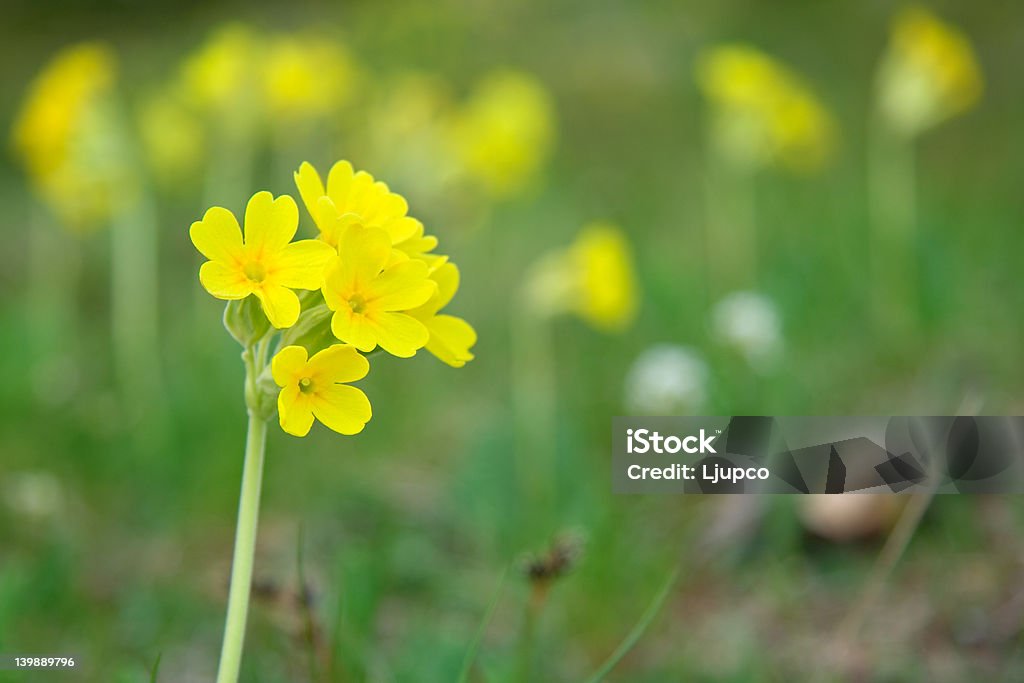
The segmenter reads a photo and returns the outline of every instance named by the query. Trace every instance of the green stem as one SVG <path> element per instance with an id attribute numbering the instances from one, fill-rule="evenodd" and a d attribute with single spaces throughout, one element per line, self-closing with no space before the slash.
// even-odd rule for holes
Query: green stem
<path id="1" fill-rule="evenodd" d="M 711 150 L 708 155 L 706 178 L 706 243 L 708 268 L 711 276 L 708 287 L 713 301 L 732 291 L 752 287 L 757 284 L 758 269 L 755 189 L 753 171 L 728 160 Z"/>
<path id="2" fill-rule="evenodd" d="M 513 410 L 516 422 L 516 474 L 522 495 L 529 501 L 527 528 L 535 532 L 549 522 L 556 510 L 556 482 L 558 474 L 557 453 L 557 390 L 555 376 L 554 344 L 550 320 L 513 306 L 513 316 L 510 322 L 512 349 Z"/>
<path id="3" fill-rule="evenodd" d="M 677 579 L 680 569 L 676 565 L 670 573 L 639 621 L 630 632 L 619 646 L 592 676 L 588 678 L 586 683 L 598 683 L 604 679 L 619 662 L 635 645 L 660 611 Z"/>
<path id="4" fill-rule="evenodd" d="M 870 130 L 868 187 L 871 234 L 870 255 L 870 294 L 876 328 L 891 342 L 895 333 L 912 333 L 917 314 L 918 290 L 916 191 L 916 178 L 913 140 L 889 131 L 883 121 L 875 120 Z"/>
<path id="5" fill-rule="evenodd" d="M 267 426 L 267 422 L 250 407 L 244 463 L 226 620 L 217 683 L 236 683 L 238 679 L 244 640 L 253 569 Z M 247 371 L 246 385 L 247 393 L 254 392 L 257 373 L 255 350 L 249 347 L 244 354 Z"/>
<path id="6" fill-rule="evenodd" d="M 143 405 L 159 392 L 159 359 L 154 350 L 159 348 L 158 315 L 159 308 L 157 276 L 158 271 L 155 211 L 146 196 L 131 197 L 114 213 L 111 230 L 112 250 L 111 301 L 113 352 L 118 379 L 127 399 L 134 405 Z"/>
<path id="7" fill-rule="evenodd" d="M 33 202 L 28 219 L 27 296 L 30 341 L 38 362 L 49 362 L 62 350 L 74 352 L 77 339 L 75 298 L 79 283 L 82 240 L 77 236 L 61 230 L 49 219 L 43 207 Z"/>

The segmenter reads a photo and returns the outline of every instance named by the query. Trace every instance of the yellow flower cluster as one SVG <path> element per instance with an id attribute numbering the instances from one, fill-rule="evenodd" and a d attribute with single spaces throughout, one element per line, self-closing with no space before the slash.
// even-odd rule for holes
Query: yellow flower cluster
<path id="1" fill-rule="evenodd" d="M 776 164 L 800 171 L 816 170 L 828 160 L 834 144 L 834 125 L 827 111 L 801 79 L 780 63 L 757 49 L 746 45 L 734 44 L 718 46 L 704 53 L 697 62 L 696 77 L 698 85 L 712 106 L 712 131 L 719 150 L 734 162 L 753 167 Z"/>
<path id="2" fill-rule="evenodd" d="M 439 312 L 452 300 L 459 283 L 459 272 L 446 256 L 434 254 L 438 238 L 424 234 L 423 224 L 409 216 L 406 200 L 364 171 L 356 171 L 348 161 L 339 161 L 328 172 L 326 187 L 314 167 L 304 162 L 294 176 L 300 195 L 320 231 L 318 239 L 293 241 L 298 225 L 297 203 L 287 194 L 275 199 L 268 191 L 255 194 L 246 207 L 243 230 L 229 210 L 214 206 L 189 229 L 194 246 L 209 260 L 200 267 L 200 283 L 215 297 L 233 302 L 255 296 L 272 328 L 288 330 L 283 338 L 306 343 L 284 345 L 272 362 L 272 377 L 280 389 L 277 408 L 283 430 L 303 437 L 315 418 L 344 435 L 358 432 L 370 417 L 369 405 L 360 391 L 339 385 L 366 376 L 369 365 L 361 353 L 371 353 L 378 347 L 397 357 L 411 357 L 422 347 L 455 368 L 471 360 L 477 334 L 465 320 Z M 335 342 L 315 350 L 321 321 L 326 322 Z M 300 299 L 294 289 L 319 292 Z"/>
<path id="3" fill-rule="evenodd" d="M 505 70 L 489 74 L 477 87 L 463 108 L 453 116 L 450 126 L 451 145 L 464 171 L 494 196 L 506 197 L 519 191 L 533 179 L 549 156 L 555 138 L 554 107 L 550 96 L 541 83 L 527 73 Z"/>
<path id="4" fill-rule="evenodd" d="M 972 107 L 980 97 L 983 87 L 981 72 L 969 41 L 957 28 L 945 23 L 922 7 L 913 7 L 898 15 L 893 22 L 890 45 L 879 68 L 879 107 L 887 122 L 901 134 L 915 135 Z"/>
<path id="5" fill-rule="evenodd" d="M 457 185 L 471 190 L 458 196 L 482 195 L 488 199 L 506 200 L 524 193 L 535 187 L 553 150 L 556 139 L 555 107 L 551 95 L 540 80 L 526 72 L 503 69 L 486 73 L 461 102 L 454 96 L 450 84 L 437 75 L 409 71 L 381 83 L 379 96 L 372 103 L 368 123 L 369 135 L 362 136 L 363 153 L 370 155 L 422 195 L 431 195 L 452 200 L 451 185 Z"/>
<path id="6" fill-rule="evenodd" d="M 229 24 L 215 31 L 201 47 L 185 61 L 182 70 L 180 87 L 187 100 L 200 110 L 210 115 L 231 120 L 241 116 L 258 117 L 265 114 L 274 122 L 287 125 L 332 114 L 350 99 L 354 91 L 357 70 L 351 57 L 341 44 L 316 35 L 287 35 L 263 36 L 244 24 Z"/>
<path id="7" fill-rule="evenodd" d="M 95 224 L 107 214 L 109 207 L 109 174 L 103 166 L 109 163 L 110 154 L 103 154 L 104 99 L 110 95 L 116 80 L 116 60 L 112 49 L 101 43 L 83 43 L 65 48 L 55 55 L 32 83 L 13 125 L 13 146 L 26 168 L 37 192 L 71 227 L 84 227 Z"/>
<path id="8" fill-rule="evenodd" d="M 612 332 L 624 330 L 635 318 L 638 305 L 638 296 L 632 254 L 626 237 L 618 227 L 607 223 L 594 223 L 585 227 L 568 248 L 556 250 L 545 255 L 535 264 L 526 281 L 525 297 L 530 310 L 542 315 L 552 315 L 560 313 L 574 313 L 599 330 Z"/>

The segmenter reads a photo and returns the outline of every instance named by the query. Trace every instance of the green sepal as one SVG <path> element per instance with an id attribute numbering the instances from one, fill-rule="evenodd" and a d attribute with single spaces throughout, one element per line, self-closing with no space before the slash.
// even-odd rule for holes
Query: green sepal
<path id="1" fill-rule="evenodd" d="M 296 324 L 282 333 L 281 348 L 293 345 L 304 346 L 311 356 L 333 344 L 338 343 L 331 331 L 331 320 L 333 313 L 325 303 L 317 303 L 303 310 Z"/>
<path id="2" fill-rule="evenodd" d="M 246 348 L 254 345 L 269 333 L 272 329 L 259 301 L 255 296 L 251 295 L 239 300 L 229 301 L 226 306 L 223 318 L 224 325 L 234 339 L 241 345 Z"/>

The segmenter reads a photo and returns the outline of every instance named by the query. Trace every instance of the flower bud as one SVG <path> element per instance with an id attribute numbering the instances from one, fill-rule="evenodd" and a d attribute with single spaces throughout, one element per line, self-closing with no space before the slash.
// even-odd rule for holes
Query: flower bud
<path id="1" fill-rule="evenodd" d="M 260 340 L 271 330 L 269 321 L 263 312 L 260 304 L 256 297 L 251 295 L 243 299 L 228 301 L 223 318 L 224 326 L 234 338 L 244 347 L 250 347 Z"/>
<path id="2" fill-rule="evenodd" d="M 320 303 L 314 303 L 302 311 L 296 324 L 282 333 L 281 348 L 292 345 L 303 346 L 312 355 L 332 344 L 337 342 L 331 331 L 331 320 L 333 313 L 321 299 Z"/>

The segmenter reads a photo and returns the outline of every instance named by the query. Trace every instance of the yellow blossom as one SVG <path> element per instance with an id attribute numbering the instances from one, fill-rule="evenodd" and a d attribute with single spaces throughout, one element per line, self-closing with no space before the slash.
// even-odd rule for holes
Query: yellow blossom
<path id="1" fill-rule="evenodd" d="M 320 238 L 335 248 L 348 225 L 358 223 L 368 228 L 381 228 L 388 234 L 391 243 L 396 245 L 422 234 L 422 223 L 407 215 L 408 205 L 402 196 L 392 192 L 385 183 L 374 180 L 372 175 L 364 171 L 356 172 L 349 161 L 339 161 L 332 166 L 328 175 L 326 189 L 315 168 L 307 162 L 302 163 L 298 171 L 294 174 L 295 182 L 306 207 L 320 231 Z"/>
<path id="2" fill-rule="evenodd" d="M 293 36 L 277 37 L 267 46 L 263 64 L 263 89 L 270 113 L 287 122 L 305 118 L 327 116 L 348 101 L 353 93 L 356 71 L 351 57 L 341 44 L 313 36 Z"/>
<path id="3" fill-rule="evenodd" d="M 428 278 L 428 267 L 420 260 L 395 260 L 390 237 L 384 229 L 353 223 L 347 227 L 339 242 L 338 255 L 328 266 L 323 285 L 323 295 L 328 306 L 334 313 L 331 322 L 331 330 L 337 338 L 365 352 L 371 351 L 378 346 L 397 357 L 411 357 L 429 341 L 429 332 L 422 322 L 403 312 L 423 305 L 436 291 L 437 285 Z"/>
<path id="4" fill-rule="evenodd" d="M 369 370 L 369 362 L 350 345 L 335 344 L 309 358 L 306 349 L 300 346 L 288 346 L 280 350 L 272 360 L 271 370 L 274 381 L 281 388 L 277 402 L 280 425 L 285 432 L 300 437 L 307 435 L 315 418 L 331 429 L 345 435 L 360 433 L 372 415 L 370 402 L 361 390 L 345 384 L 364 378 Z"/>
<path id="5" fill-rule="evenodd" d="M 709 50 L 699 58 L 696 68 L 697 83 L 712 106 L 712 133 L 718 149 L 732 161 L 754 167 L 775 163 L 797 170 L 813 170 L 820 167 L 828 158 L 834 144 L 834 125 L 829 114 L 801 79 L 780 63 L 757 49 L 744 45 L 722 45 Z"/>
<path id="6" fill-rule="evenodd" d="M 253 108 L 258 102 L 254 94 L 257 89 L 258 40 L 253 30 L 243 24 L 232 23 L 218 28 L 196 52 L 187 58 L 182 68 L 181 78 L 183 91 L 190 102 L 205 112 L 221 116 L 250 118 Z"/>
<path id="7" fill-rule="evenodd" d="M 32 84 L 14 124 L 13 141 L 16 150 L 22 157 L 33 177 L 44 178 L 64 164 L 74 139 L 78 134 L 91 106 L 112 89 L 116 73 L 115 58 L 108 46 L 98 43 L 83 43 L 66 48 L 54 56 Z"/>
<path id="8" fill-rule="evenodd" d="M 514 71 L 499 71 L 488 75 L 477 87 L 463 108 L 454 118 L 451 128 L 451 140 L 457 156 L 468 174 L 496 197 L 507 197 L 520 191 L 534 179 L 550 155 L 555 136 L 554 107 L 552 99 L 542 84 L 530 74 Z"/>
<path id="9" fill-rule="evenodd" d="M 200 268 L 200 282 L 214 297 L 226 300 L 238 300 L 255 293 L 270 323 L 277 328 L 286 328 L 295 324 L 300 312 L 300 302 L 292 289 L 314 290 L 321 286 L 325 266 L 334 253 L 324 242 L 313 240 L 291 241 L 297 231 L 298 209 L 293 199 L 286 194 L 275 199 L 270 192 L 257 192 L 249 201 L 244 216 L 245 240 L 235 217 L 228 209 L 217 207 L 210 208 L 201 220 L 192 224 L 190 234 L 193 244 L 209 260 Z"/>
<path id="10" fill-rule="evenodd" d="M 890 45 L 879 69 L 879 107 L 889 123 L 902 134 L 914 135 L 972 107 L 980 97 L 983 87 L 982 76 L 969 40 L 961 31 L 939 19 L 922 7 L 913 7 L 898 15 L 893 22 Z"/>
<path id="11" fill-rule="evenodd" d="M 423 323 L 429 332 L 429 339 L 425 348 L 440 360 L 453 367 L 461 367 L 475 357 L 469 350 L 476 342 L 477 336 L 475 331 L 469 323 L 458 317 L 437 313 L 452 300 L 458 288 L 460 275 L 456 266 L 451 263 L 443 263 L 431 275 L 431 279 L 437 283 L 437 289 L 433 296 L 422 306 L 408 313 Z"/>
<path id="12" fill-rule="evenodd" d="M 140 138 L 149 164 L 160 180 L 168 183 L 181 179 L 196 169 L 203 160 L 205 145 L 205 136 L 201 123 L 193 112 L 187 108 L 173 92 L 162 91 L 151 95 L 142 103 L 138 113 Z"/>
<path id="13" fill-rule="evenodd" d="M 619 331 L 627 327 L 634 319 L 637 307 L 637 295 L 631 250 L 625 236 L 618 227 L 606 223 L 594 223 L 584 228 L 573 244 L 566 249 L 554 251 L 542 257 L 534 267 L 526 283 L 526 302 L 535 312 L 545 315 L 567 312 L 575 313 L 596 328 L 607 331 Z"/>
<path id="14" fill-rule="evenodd" d="M 98 223 L 109 214 L 113 156 L 102 148 L 109 143 L 102 119 L 103 102 L 113 89 L 116 76 L 116 60 L 111 48 L 101 43 L 84 43 L 67 47 L 54 56 L 32 83 L 13 125 L 13 147 L 23 162 L 37 192 L 74 228 Z"/>

